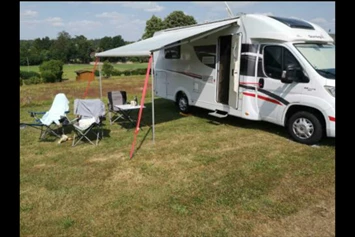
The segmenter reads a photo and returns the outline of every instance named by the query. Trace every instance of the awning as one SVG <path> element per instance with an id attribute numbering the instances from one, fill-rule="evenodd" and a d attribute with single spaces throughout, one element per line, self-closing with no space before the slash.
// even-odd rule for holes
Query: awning
<path id="1" fill-rule="evenodd" d="M 152 61 L 152 52 L 162 49 L 191 42 L 227 28 L 237 21 L 239 17 L 235 18 L 196 25 L 178 28 L 163 30 L 165 31 L 156 32 L 154 36 L 145 40 L 144 40 L 120 47 L 95 54 L 97 60 L 101 57 L 123 57 L 150 56 L 150 58 L 147 71 L 149 71 Z M 155 139 L 155 118 L 154 93 L 153 72 L 152 74 L 152 94 L 151 92 L 152 100 L 152 127 L 153 143 Z M 130 154 L 130 158 L 132 158 L 136 136 L 139 130 L 139 123 L 138 128 L 136 127 L 135 135 Z M 146 74 L 145 85 L 142 93 L 142 97 L 144 99 L 149 77 L 149 74 Z M 100 74 L 100 89 L 101 87 L 101 72 Z M 141 107 L 139 114 L 143 113 Z"/>
<path id="2" fill-rule="evenodd" d="M 189 27 L 184 27 L 170 30 L 168 29 L 164 31 L 159 32 L 154 36 L 150 38 L 127 45 L 116 48 L 98 53 L 95 54 L 96 57 L 118 57 L 141 56 L 149 56 L 152 52 L 163 48 L 169 45 L 175 45 L 180 44 L 187 43 L 197 38 L 201 38 L 211 34 L 229 27 L 233 23 L 237 21 L 237 17 L 233 19 L 230 19 L 221 21 L 202 24 Z"/>

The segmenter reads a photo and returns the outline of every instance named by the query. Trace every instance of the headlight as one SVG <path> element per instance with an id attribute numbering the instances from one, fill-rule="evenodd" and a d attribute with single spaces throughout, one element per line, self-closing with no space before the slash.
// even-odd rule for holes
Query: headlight
<path id="1" fill-rule="evenodd" d="M 335 96 L 335 86 L 324 86 L 324 87 L 328 93 L 330 93 L 334 98 Z"/>

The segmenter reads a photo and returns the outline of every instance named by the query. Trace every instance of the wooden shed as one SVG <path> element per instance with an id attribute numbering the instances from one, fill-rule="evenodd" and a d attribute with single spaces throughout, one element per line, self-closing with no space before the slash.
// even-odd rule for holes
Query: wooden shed
<path id="1" fill-rule="evenodd" d="M 94 79 L 94 75 L 93 75 L 92 71 L 88 70 L 77 70 L 79 71 L 75 71 L 77 75 L 76 77 L 76 81 L 87 81 L 92 80 Z"/>

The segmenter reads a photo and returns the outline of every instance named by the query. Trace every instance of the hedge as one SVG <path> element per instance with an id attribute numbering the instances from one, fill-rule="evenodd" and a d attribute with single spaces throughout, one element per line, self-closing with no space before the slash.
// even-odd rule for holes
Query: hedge
<path id="1" fill-rule="evenodd" d="M 148 69 L 144 68 L 137 68 L 139 69 L 127 70 L 121 71 L 114 69 L 111 74 L 113 76 L 120 76 L 125 75 L 123 76 L 138 75 L 144 75 L 146 74 L 146 70 Z"/>
<path id="2" fill-rule="evenodd" d="M 24 80 L 24 84 L 27 85 L 34 84 L 38 84 L 42 83 L 42 79 L 38 77 L 32 77 L 26 80 Z"/>
<path id="3" fill-rule="evenodd" d="M 32 71 L 21 71 L 20 69 L 20 78 L 22 78 L 24 80 L 28 79 L 32 77 L 40 77 L 40 74 L 36 72 Z"/>

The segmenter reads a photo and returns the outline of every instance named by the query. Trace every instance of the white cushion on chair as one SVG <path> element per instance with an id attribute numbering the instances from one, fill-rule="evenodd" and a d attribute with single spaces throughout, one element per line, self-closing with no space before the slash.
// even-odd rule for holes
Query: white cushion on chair
<path id="1" fill-rule="evenodd" d="M 78 128 L 82 130 L 84 130 L 91 126 L 92 124 L 96 122 L 96 121 L 95 117 L 90 118 L 80 119 L 77 125 L 75 126 Z"/>

